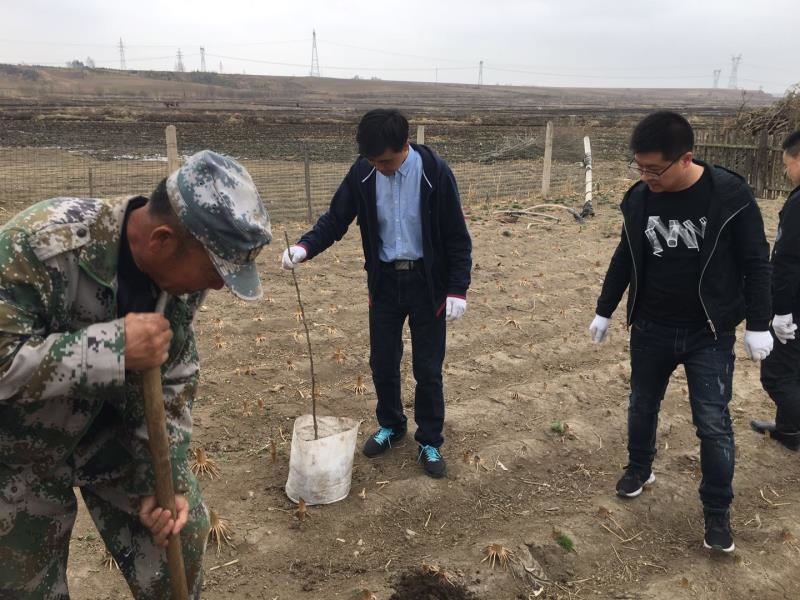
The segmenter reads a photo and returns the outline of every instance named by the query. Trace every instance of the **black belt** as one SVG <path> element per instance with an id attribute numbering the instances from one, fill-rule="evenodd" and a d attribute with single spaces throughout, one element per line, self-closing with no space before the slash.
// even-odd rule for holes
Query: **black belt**
<path id="1" fill-rule="evenodd" d="M 423 263 L 422 259 L 410 260 L 403 259 L 390 262 L 381 262 L 381 268 L 388 270 L 403 271 L 415 270 L 422 268 Z"/>

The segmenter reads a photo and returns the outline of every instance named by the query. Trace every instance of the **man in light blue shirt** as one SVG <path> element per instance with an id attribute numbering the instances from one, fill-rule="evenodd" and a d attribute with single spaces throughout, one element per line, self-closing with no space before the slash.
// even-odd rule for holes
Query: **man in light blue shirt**
<path id="1" fill-rule="evenodd" d="M 379 255 L 382 262 L 389 263 L 399 259 L 414 261 L 423 258 L 422 233 L 420 218 L 420 184 L 422 173 L 422 161 L 418 152 L 408 145 L 404 153 L 406 157 L 400 168 L 388 176 L 378 172 L 376 176 L 376 199 L 380 246 Z"/>
<path id="2" fill-rule="evenodd" d="M 357 139 L 361 156 L 354 163 L 333 198 L 329 209 L 281 260 L 287 270 L 320 253 L 342 237 L 356 216 L 361 232 L 369 294 L 370 364 L 377 397 L 376 417 L 380 428 L 364 443 L 363 454 L 376 458 L 390 449 L 406 435 L 407 423 L 401 396 L 400 364 L 403 352 L 402 329 L 407 318 L 411 335 L 413 372 L 416 381 L 414 415 L 417 426 L 418 460 L 426 473 L 435 478 L 444 476 L 447 470 L 440 449 L 443 443 L 444 405 L 442 366 L 445 353 L 446 322 L 460 318 L 466 309 L 466 293 L 470 283 L 471 245 L 453 173 L 443 159 L 427 146 L 408 143 L 408 120 L 396 109 L 374 109 L 365 114 L 358 126 Z"/>

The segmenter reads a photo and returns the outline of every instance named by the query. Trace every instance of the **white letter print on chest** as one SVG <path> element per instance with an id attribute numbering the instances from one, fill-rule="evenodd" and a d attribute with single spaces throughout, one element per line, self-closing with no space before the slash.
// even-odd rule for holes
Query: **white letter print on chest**
<path id="1" fill-rule="evenodd" d="M 649 216 L 645 234 L 650 244 L 653 254 L 660 257 L 664 250 L 658 234 L 666 241 L 668 247 L 673 248 L 677 247 L 680 238 L 689 249 L 699 250 L 698 236 L 704 238 L 707 222 L 707 217 L 700 217 L 700 228 L 689 219 L 681 223 L 676 219 L 668 221 L 670 226 L 666 227 L 659 216 Z"/>

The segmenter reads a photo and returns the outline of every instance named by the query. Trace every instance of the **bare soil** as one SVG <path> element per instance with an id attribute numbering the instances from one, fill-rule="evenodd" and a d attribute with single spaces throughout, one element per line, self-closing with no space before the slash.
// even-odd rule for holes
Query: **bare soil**
<path id="1" fill-rule="evenodd" d="M 447 409 L 444 452 L 450 470 L 446 479 L 434 480 L 423 475 L 410 437 L 386 456 L 371 460 L 356 452 L 350 496 L 334 505 L 311 507 L 301 522 L 285 493 L 293 418 L 309 411 L 310 380 L 307 352 L 290 275 L 278 269 L 283 229 L 277 226 L 275 246 L 259 257 L 267 296 L 256 304 L 245 304 L 224 293 L 212 293 L 196 324 L 203 367 L 195 414 L 194 447 L 203 447 L 221 470 L 220 478 L 201 480 L 206 502 L 233 528 L 232 546 L 210 544 L 205 561 L 205 598 L 300 599 L 527 599 L 536 589 L 519 578 L 516 559 L 529 553 L 547 580 L 540 598 L 696 599 L 800 598 L 800 548 L 798 456 L 748 430 L 750 417 L 769 417 L 774 409 L 759 383 L 758 364 L 737 360 L 731 409 L 738 448 L 733 521 L 737 550 L 732 556 L 714 556 L 702 549 L 702 514 L 698 496 L 699 458 L 683 371 L 675 373 L 661 410 L 655 484 L 632 502 L 615 497 L 614 485 L 626 461 L 626 412 L 629 375 L 627 336 L 621 313 L 614 316 L 609 342 L 599 346 L 590 342 L 587 330 L 609 258 L 618 240 L 620 221 L 613 202 L 604 201 L 588 224 L 579 225 L 565 212 L 554 212 L 561 220 L 548 226 L 498 221 L 488 208 L 474 208 L 468 216 L 474 246 L 474 269 L 466 316 L 448 328 L 445 386 Z M 368 362 L 367 301 L 359 238 L 355 229 L 335 246 L 297 271 L 311 331 L 322 413 L 363 419 L 358 445 L 376 428 Z M 121 575 L 101 565 L 105 549 L 84 511 L 73 534 L 69 579 L 74 599 L 117 599 L 129 596 Z M 407 340 L 403 371 L 403 397 L 410 416 L 413 412 L 413 385 Z M 500 544 L 514 553 L 506 566 L 485 559 L 488 544 Z M 767 232 L 774 232 L 780 201 L 763 201 Z M 285 224 L 292 240 L 305 229 L 301 223 Z M 359 382 L 367 386 L 365 394 L 355 393 Z"/>

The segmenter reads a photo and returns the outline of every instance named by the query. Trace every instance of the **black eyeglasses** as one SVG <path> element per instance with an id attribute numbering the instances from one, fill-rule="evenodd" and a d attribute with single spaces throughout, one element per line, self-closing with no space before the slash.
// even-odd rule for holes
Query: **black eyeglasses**
<path id="1" fill-rule="evenodd" d="M 634 158 L 631 160 L 628 166 L 631 172 L 637 177 L 642 177 L 647 176 L 654 180 L 660 179 L 663 174 L 673 166 L 683 155 L 679 156 L 670 163 L 666 167 L 659 171 L 654 171 L 651 169 L 641 167 Z"/>

